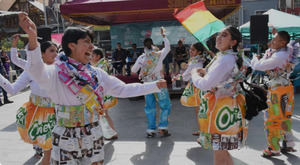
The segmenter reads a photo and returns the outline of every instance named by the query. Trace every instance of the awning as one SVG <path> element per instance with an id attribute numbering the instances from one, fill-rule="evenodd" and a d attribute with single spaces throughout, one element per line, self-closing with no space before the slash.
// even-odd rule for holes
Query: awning
<path id="1" fill-rule="evenodd" d="M 41 3 L 37 1 L 28 1 L 28 2 L 40 10 L 40 11 L 44 12 L 44 5 Z"/>
<path id="2" fill-rule="evenodd" d="M 83 24 L 102 25 L 108 25 L 141 22 L 162 21 L 175 20 L 173 14 L 175 9 L 182 9 L 190 4 L 201 0 L 180 0 L 182 1 L 174 0 L 74 0 L 71 2 L 67 2 L 60 6 L 61 14 L 65 17 L 70 19 L 75 22 Z M 241 3 L 241 0 L 204 0 L 207 7 L 217 18 L 222 19 L 237 9 L 238 9 Z"/>
<path id="3" fill-rule="evenodd" d="M 269 15 L 269 20 L 268 24 L 270 33 L 272 31 L 272 27 L 275 27 L 278 31 L 283 30 L 288 31 L 291 35 L 296 37 L 299 38 L 300 36 L 300 17 L 295 15 L 290 14 L 280 11 L 273 9 L 271 9 L 266 12 L 262 14 L 267 15 Z M 245 35 L 250 35 L 250 21 L 240 26 L 240 29 L 244 36 Z"/>

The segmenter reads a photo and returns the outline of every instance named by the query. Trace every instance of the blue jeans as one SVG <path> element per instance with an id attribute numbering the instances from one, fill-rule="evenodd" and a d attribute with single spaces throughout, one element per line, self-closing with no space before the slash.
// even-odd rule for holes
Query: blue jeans
<path id="1" fill-rule="evenodd" d="M 157 101 L 161 110 L 160 113 L 160 117 L 159 126 L 158 124 L 159 129 L 167 129 L 168 125 L 168 117 L 170 113 L 171 105 L 168 90 L 167 88 L 162 88 L 160 93 L 154 93 L 146 95 L 145 94 L 145 98 L 146 104 L 144 110 L 146 114 L 148 121 L 148 130 L 146 131 L 152 131 L 156 130 L 156 101 Z"/>

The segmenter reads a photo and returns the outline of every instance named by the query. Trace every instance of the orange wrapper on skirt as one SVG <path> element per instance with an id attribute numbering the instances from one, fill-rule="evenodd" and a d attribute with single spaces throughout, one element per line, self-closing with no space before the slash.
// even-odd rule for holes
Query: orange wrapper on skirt
<path id="1" fill-rule="evenodd" d="M 240 94 L 235 98 L 227 96 L 226 97 L 216 98 L 214 94 L 210 93 L 207 93 L 201 97 L 201 103 L 198 116 L 199 121 L 198 121 L 200 129 L 200 135 L 198 140 L 202 146 L 206 149 L 219 150 L 227 150 L 236 149 L 240 148 L 247 136 L 248 131 L 244 117 L 246 108 L 245 105 L 245 100 L 244 95 Z"/>
<path id="2" fill-rule="evenodd" d="M 34 105 L 32 102 L 26 102 L 18 111 L 16 117 L 17 128 L 22 139 L 26 142 L 32 144 L 36 144 L 40 146 L 43 150 L 48 150 L 52 148 L 51 139 L 51 133 L 56 123 L 54 107 L 43 107 Z"/>

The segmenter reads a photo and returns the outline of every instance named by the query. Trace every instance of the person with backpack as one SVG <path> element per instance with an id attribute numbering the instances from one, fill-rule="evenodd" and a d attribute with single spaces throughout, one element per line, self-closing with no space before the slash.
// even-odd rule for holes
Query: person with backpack
<path id="1" fill-rule="evenodd" d="M 257 57 L 253 57 L 251 64 L 254 70 L 264 71 L 269 77 L 269 81 L 267 82 L 268 90 L 268 101 L 267 99 L 268 107 L 265 111 L 265 118 L 264 125 L 267 138 L 268 148 L 264 150 L 262 156 L 264 157 L 279 156 L 280 152 L 295 152 L 292 131 L 291 132 L 292 120 L 292 116 L 294 104 L 294 91 L 292 83 L 290 82 L 289 75 L 291 63 L 291 56 L 289 51 L 287 45 L 290 41 L 290 35 L 285 31 L 278 31 L 275 35 L 271 42 L 271 49 L 260 61 Z M 282 147 L 279 143 L 282 138 Z"/>

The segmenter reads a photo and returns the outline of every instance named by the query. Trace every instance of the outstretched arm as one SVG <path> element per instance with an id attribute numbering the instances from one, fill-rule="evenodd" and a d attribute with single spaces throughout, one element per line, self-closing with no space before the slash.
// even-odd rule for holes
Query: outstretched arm
<path id="1" fill-rule="evenodd" d="M 162 88 L 166 88 L 166 82 L 165 80 L 161 80 L 153 82 L 141 84 L 142 83 L 134 83 L 126 84 L 120 80 L 115 77 L 111 76 L 110 76 L 105 72 L 99 69 L 98 70 L 98 74 L 100 74 L 101 79 L 104 80 L 104 94 L 106 95 L 110 95 L 116 97 L 120 97 L 122 98 L 139 96 L 157 92 L 160 92 L 161 87 Z"/>
<path id="2" fill-rule="evenodd" d="M 23 72 L 17 79 L 14 83 L 10 83 L 7 79 L 0 74 L 0 86 L 7 92 L 13 95 L 14 95 L 19 92 L 23 89 L 29 84 L 31 80 L 27 73 L 25 72 Z"/>

